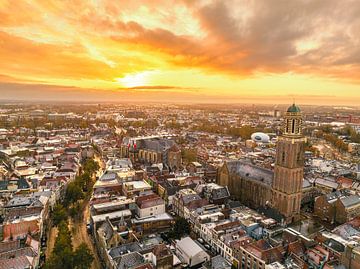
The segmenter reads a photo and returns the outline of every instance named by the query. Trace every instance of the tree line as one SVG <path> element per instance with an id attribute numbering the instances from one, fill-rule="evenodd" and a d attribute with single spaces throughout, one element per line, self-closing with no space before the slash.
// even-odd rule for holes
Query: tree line
<path id="1" fill-rule="evenodd" d="M 339 138 L 339 135 L 345 136 L 352 142 L 356 143 L 360 143 L 360 134 L 359 134 L 350 126 L 346 126 L 343 128 L 336 130 L 334 130 L 331 126 L 327 125 L 324 126 L 323 126 L 316 132 L 315 136 L 319 138 L 323 138 L 325 140 L 330 143 L 340 151 L 345 153 L 348 149 L 348 145 L 343 139 Z"/>
<path id="2" fill-rule="evenodd" d="M 90 268 L 93 260 L 93 257 L 90 250 L 85 243 L 80 244 L 74 251 L 72 244 L 72 239 L 71 234 L 68 227 L 67 221 L 62 220 L 58 225 L 58 234 L 55 243 L 54 248 L 50 257 L 46 262 L 44 269 L 62 269 L 66 268 L 73 269 L 86 269 Z"/>
<path id="3" fill-rule="evenodd" d="M 191 129 L 193 131 L 201 131 L 205 132 L 225 135 L 229 135 L 235 137 L 239 137 L 245 140 L 250 138 L 253 133 L 258 132 L 274 132 L 274 130 L 265 127 L 260 125 L 255 127 L 250 125 L 244 125 L 239 127 L 228 125 L 230 124 L 218 124 L 212 123 L 209 121 L 202 121 L 196 125 L 192 126 Z"/>
<path id="4" fill-rule="evenodd" d="M 80 175 L 75 178 L 75 180 L 69 183 L 66 189 L 63 201 L 55 206 L 52 215 L 52 224 L 58 228 L 58 235 L 55 242 L 54 248 L 49 258 L 46 262 L 44 268 L 47 269 L 61 269 L 65 268 L 74 269 L 89 269 L 94 258 L 88 246 L 84 243 L 80 244 L 78 248 L 74 249 L 71 242 L 71 234 L 68 227 L 68 218 L 71 217 L 75 220 L 82 220 L 82 210 L 85 200 L 89 198 L 92 192 L 94 181 L 93 179 L 96 172 L 100 167 L 98 163 L 92 159 L 87 159 L 83 162 Z"/>

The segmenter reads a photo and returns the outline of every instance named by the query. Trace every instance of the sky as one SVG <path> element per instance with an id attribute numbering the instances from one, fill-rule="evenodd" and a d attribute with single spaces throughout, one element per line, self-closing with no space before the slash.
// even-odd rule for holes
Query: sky
<path id="1" fill-rule="evenodd" d="M 290 103 L 294 101 L 305 104 L 330 104 L 360 105 L 360 2 L 356 0 L 263 0 L 191 1 L 181 0 L 117 1 L 111 0 L 65 1 L 0 0 L 0 99 L 29 100 L 95 100 L 117 101 L 136 100 L 141 101 L 226 102 Z"/>

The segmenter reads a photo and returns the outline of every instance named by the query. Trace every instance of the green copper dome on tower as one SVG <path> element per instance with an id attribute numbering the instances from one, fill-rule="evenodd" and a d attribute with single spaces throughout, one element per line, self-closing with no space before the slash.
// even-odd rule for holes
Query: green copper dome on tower
<path id="1" fill-rule="evenodd" d="M 287 112 L 296 113 L 300 113 L 301 111 L 299 107 L 295 105 L 295 103 L 287 109 Z"/>

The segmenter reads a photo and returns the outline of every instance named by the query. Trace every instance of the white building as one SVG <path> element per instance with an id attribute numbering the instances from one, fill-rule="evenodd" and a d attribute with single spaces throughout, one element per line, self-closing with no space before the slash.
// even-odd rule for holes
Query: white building
<path id="1" fill-rule="evenodd" d="M 156 194 L 149 194 L 151 195 L 146 195 L 138 197 L 137 196 L 136 203 L 136 208 L 137 216 L 140 218 L 148 217 L 163 214 L 165 213 L 165 203 L 161 197 L 160 197 Z"/>
<path id="2" fill-rule="evenodd" d="M 187 264 L 191 267 L 198 265 L 202 263 L 210 260 L 210 256 L 206 252 L 206 251 L 201 248 L 196 242 L 189 237 L 186 237 L 176 243 L 176 253 L 182 262 Z"/>

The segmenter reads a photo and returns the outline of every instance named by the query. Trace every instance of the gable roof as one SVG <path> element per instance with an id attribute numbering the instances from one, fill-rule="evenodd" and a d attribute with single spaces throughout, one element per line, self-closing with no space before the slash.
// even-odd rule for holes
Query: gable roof
<path id="1" fill-rule="evenodd" d="M 181 251 L 185 252 L 187 256 L 191 257 L 194 256 L 203 251 L 203 249 L 193 240 L 189 237 L 186 237 L 177 242 L 176 247 L 181 249 Z"/>

